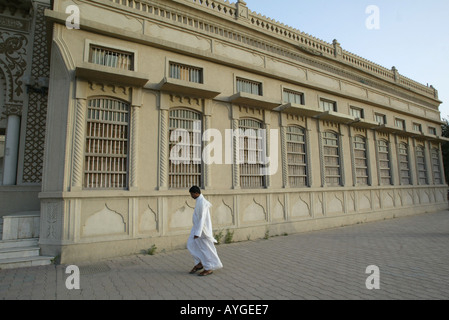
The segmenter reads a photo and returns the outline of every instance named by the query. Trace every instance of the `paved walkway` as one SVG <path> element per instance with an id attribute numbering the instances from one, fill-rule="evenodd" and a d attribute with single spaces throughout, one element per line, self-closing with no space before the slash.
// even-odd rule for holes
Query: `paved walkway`
<path id="1" fill-rule="evenodd" d="M 101 299 L 198 300 L 243 300 L 278 299 L 282 300 L 305 299 L 449 299 L 449 210 L 441 212 L 302 234 L 275 237 L 264 240 L 218 245 L 217 249 L 225 268 L 208 277 L 201 277 L 187 274 L 194 263 L 188 251 L 184 250 L 153 255 L 140 255 L 114 259 L 88 265 L 80 265 L 80 290 L 67 290 L 66 285 L 66 265 L 57 265 L 9 270 L 0 270 L 0 299 L 49 299 L 53 300 L 80 299 L 96 300 Z M 379 289 L 368 290 L 366 284 L 376 285 L 376 272 L 366 273 L 367 267 L 373 265 L 379 268 Z"/>

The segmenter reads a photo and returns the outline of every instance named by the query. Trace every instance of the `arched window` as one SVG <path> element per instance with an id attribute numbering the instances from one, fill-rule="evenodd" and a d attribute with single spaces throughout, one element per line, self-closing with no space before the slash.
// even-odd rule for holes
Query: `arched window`
<path id="1" fill-rule="evenodd" d="M 354 146 L 353 144 L 354 152 L 354 161 L 355 165 L 356 181 L 358 185 L 368 185 L 369 174 L 368 169 L 367 152 L 366 143 L 366 139 L 361 136 L 356 136 L 354 139 Z"/>
<path id="2" fill-rule="evenodd" d="M 409 162 L 408 145 L 404 143 L 400 143 L 398 147 L 399 153 L 398 157 L 399 159 L 399 167 L 401 183 L 403 185 L 407 185 L 411 184 L 410 169 Z"/>
<path id="3" fill-rule="evenodd" d="M 169 156 L 169 188 L 176 189 L 190 188 L 192 186 L 202 186 L 202 164 L 201 160 L 202 146 L 202 128 L 201 113 L 186 109 L 171 109 L 169 115 L 169 134 L 170 142 L 169 147 L 170 151 Z"/>
<path id="4" fill-rule="evenodd" d="M 432 170 L 434 178 L 434 183 L 437 185 L 443 184 L 442 173 L 441 175 L 440 156 L 440 150 L 437 148 L 432 148 L 431 150 L 431 154 Z"/>
<path id="5" fill-rule="evenodd" d="M 391 175 L 390 152 L 389 142 L 385 140 L 379 140 L 378 143 L 378 161 L 380 177 L 379 177 L 381 186 L 382 185 L 391 185 L 392 183 Z"/>
<path id="6" fill-rule="evenodd" d="M 324 171 L 326 184 L 329 186 L 341 186 L 341 167 L 339 138 L 338 134 L 334 132 L 328 131 L 329 132 L 324 132 L 323 137 L 324 159 Z"/>
<path id="7" fill-rule="evenodd" d="M 239 122 L 239 154 L 240 176 L 240 184 L 242 188 L 257 188 L 264 187 L 265 183 L 265 177 L 263 173 L 263 158 L 265 150 L 265 146 L 263 144 L 264 138 L 263 140 L 262 122 L 252 119 L 241 119 Z"/>
<path id="8" fill-rule="evenodd" d="M 428 184 L 427 175 L 427 168 L 425 158 L 425 150 L 423 146 L 419 145 L 416 148 L 416 160 L 419 184 L 423 185 Z"/>
<path id="9" fill-rule="evenodd" d="M 84 183 L 84 187 L 90 189 L 126 189 L 128 186 L 128 165 L 129 131 L 129 104 L 120 100 L 106 97 L 97 97 L 88 100 L 86 141 L 85 152 Z"/>
<path id="10" fill-rule="evenodd" d="M 287 153 L 288 173 L 289 185 L 292 187 L 303 187 L 307 186 L 307 152 L 305 134 L 305 130 L 302 128 L 294 126 L 289 126 L 291 127 L 287 127 Z"/>

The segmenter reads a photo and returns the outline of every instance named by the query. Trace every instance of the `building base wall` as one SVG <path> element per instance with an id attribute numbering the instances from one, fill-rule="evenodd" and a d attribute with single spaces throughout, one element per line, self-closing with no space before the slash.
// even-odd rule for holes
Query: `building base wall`
<path id="1" fill-rule="evenodd" d="M 40 238 L 41 254 L 59 256 L 62 264 L 97 260 L 142 253 L 155 245 L 158 252 L 185 248 L 192 224 L 192 217 L 195 201 L 184 195 L 172 195 L 168 192 L 159 196 L 139 196 L 127 197 L 121 196 L 95 197 L 95 193 L 88 197 L 68 196 L 64 199 L 48 199 L 41 195 L 41 223 Z M 421 187 L 336 189 L 322 191 L 312 190 L 297 192 L 262 190 L 258 193 L 248 192 L 205 193 L 205 197 L 213 204 L 212 213 L 213 226 L 216 233 L 222 232 L 223 236 L 229 231 L 234 233 L 233 242 L 260 239 L 266 237 L 300 233 L 408 216 L 447 209 L 446 187 Z"/>
<path id="2" fill-rule="evenodd" d="M 40 210 L 40 203 L 38 195 L 41 190 L 40 184 L 35 186 L 0 186 L 0 218 L 4 216 L 14 214 L 20 212 L 32 212 Z"/>

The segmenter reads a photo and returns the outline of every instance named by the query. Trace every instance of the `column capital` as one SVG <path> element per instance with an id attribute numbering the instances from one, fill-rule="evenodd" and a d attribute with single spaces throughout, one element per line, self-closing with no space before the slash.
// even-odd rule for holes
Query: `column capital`
<path id="1" fill-rule="evenodd" d="M 10 115 L 22 116 L 23 107 L 23 103 L 9 103 L 5 104 L 5 110 L 2 117 L 3 119 L 3 116 L 7 116 L 6 117 Z"/>

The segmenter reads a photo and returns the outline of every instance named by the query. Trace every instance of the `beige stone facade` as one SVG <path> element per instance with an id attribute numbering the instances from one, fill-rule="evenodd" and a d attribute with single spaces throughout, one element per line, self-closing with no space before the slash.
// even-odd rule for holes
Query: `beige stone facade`
<path id="1" fill-rule="evenodd" d="M 213 226 L 217 230 L 233 230 L 235 241 L 260 238 L 266 234 L 275 235 L 320 229 L 440 209 L 447 206 L 441 151 L 441 124 L 437 91 L 400 75 L 396 68 L 388 69 L 343 50 L 338 42 L 327 43 L 252 12 L 244 2 L 177 0 L 55 0 L 44 13 L 47 23 L 50 69 L 44 157 L 40 189 L 40 246 L 43 254 L 60 255 L 63 263 L 137 253 L 154 245 L 167 250 L 184 247 L 190 230 L 194 201 L 189 198 L 188 187 L 199 184 L 212 205 Z M 25 187 L 19 178 L 15 186 L 1 188 L 0 196 L 5 198 Z M 25 154 L 18 162 L 24 177 L 28 166 Z M 32 140 L 36 133 L 23 131 L 25 141 Z M 73 28 L 78 11 L 80 28 Z M 12 197 L 10 207 L 21 206 Z"/>

